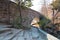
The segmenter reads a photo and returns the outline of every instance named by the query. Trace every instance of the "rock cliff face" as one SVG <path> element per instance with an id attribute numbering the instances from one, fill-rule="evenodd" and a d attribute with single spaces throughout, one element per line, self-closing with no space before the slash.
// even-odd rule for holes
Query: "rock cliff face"
<path id="1" fill-rule="evenodd" d="M 7 18 L 8 14 L 8 2 L 7 1 L 3 1 L 1 0 L 0 3 L 0 21 L 6 22 L 7 20 L 8 22 L 8 16 Z"/>
<path id="2" fill-rule="evenodd" d="M 20 12 L 22 16 L 23 21 L 22 19 L 22 23 L 24 26 L 28 26 L 32 23 L 31 22 L 34 18 L 38 18 L 38 20 L 40 15 L 41 17 L 41 14 L 29 8 L 22 8 L 22 6 L 20 10 L 22 11 L 19 11 L 18 5 L 15 3 L 11 1 L 6 1 L 8 0 L 3 1 L 1 0 L 0 3 L 0 22 L 7 23 L 12 23 L 16 18 L 20 16 Z"/>
<path id="3" fill-rule="evenodd" d="M 8 0 L 4 0 L 4 1 L 1 0 L 0 3 L 0 22 L 7 23 L 9 23 L 10 22 L 14 15 L 14 14 L 18 13 L 16 12 L 17 8 L 16 10 L 17 7 L 16 4 Z"/>

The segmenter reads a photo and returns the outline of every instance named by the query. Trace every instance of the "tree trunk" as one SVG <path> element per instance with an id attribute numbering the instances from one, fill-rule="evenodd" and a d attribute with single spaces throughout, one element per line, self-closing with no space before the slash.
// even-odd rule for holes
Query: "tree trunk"
<path id="1" fill-rule="evenodd" d="M 54 8 L 53 11 L 53 16 L 52 21 L 53 19 L 53 25 L 54 23 Z"/>
<path id="2" fill-rule="evenodd" d="M 19 0 L 17 1 L 19 1 L 18 4 L 18 8 L 20 12 L 20 25 L 22 25 L 22 19 L 21 8 L 21 4 Z"/>

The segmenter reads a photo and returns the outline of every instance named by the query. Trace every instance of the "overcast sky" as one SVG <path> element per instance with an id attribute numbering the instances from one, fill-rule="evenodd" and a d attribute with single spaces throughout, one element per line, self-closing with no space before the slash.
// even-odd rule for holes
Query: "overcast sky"
<path id="1" fill-rule="evenodd" d="M 40 5 L 44 3 L 44 0 L 34 0 L 31 2 L 35 5 Z M 52 0 L 45 0 L 47 4 L 51 3 Z"/>
<path id="2" fill-rule="evenodd" d="M 32 2 L 33 6 L 31 7 L 30 8 L 39 12 L 41 11 L 41 8 L 44 3 L 44 0 L 33 0 Z M 45 0 L 47 5 L 51 3 L 53 1 L 51 0 Z M 12 0 L 12 1 L 13 1 L 14 0 Z"/>
<path id="3" fill-rule="evenodd" d="M 39 12 L 41 11 L 41 8 L 44 3 L 44 0 L 34 0 L 32 1 L 33 5 L 33 6 L 30 8 Z M 53 1 L 51 0 L 45 0 L 47 5 L 51 3 Z"/>

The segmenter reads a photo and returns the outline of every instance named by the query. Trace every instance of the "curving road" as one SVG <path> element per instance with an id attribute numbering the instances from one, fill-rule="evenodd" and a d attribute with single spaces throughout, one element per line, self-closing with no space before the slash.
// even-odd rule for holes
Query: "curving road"
<path id="1" fill-rule="evenodd" d="M 55 39 L 52 39 L 52 38 L 48 39 L 47 35 L 44 34 L 44 31 L 38 29 L 33 27 L 30 30 L 22 30 L 23 29 L 7 28 L 7 27 L 10 27 L 9 25 L 0 25 L 0 40 L 60 40 L 56 38 Z M 54 38 L 54 37 L 53 38 Z"/>

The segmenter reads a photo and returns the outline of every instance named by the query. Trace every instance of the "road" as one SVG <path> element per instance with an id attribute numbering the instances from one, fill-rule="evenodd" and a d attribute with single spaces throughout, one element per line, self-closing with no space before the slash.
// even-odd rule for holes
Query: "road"
<path id="1" fill-rule="evenodd" d="M 25 30 L 12 28 L 6 28 L 10 26 L 5 25 L 0 25 L 0 40 L 59 40 L 57 38 L 53 39 L 55 37 L 53 37 L 49 39 L 48 38 L 45 32 L 41 30 L 37 30 L 39 29 L 37 28 L 32 27 L 30 30 Z M 45 33 L 45 34 L 44 35 L 44 33 Z"/>

